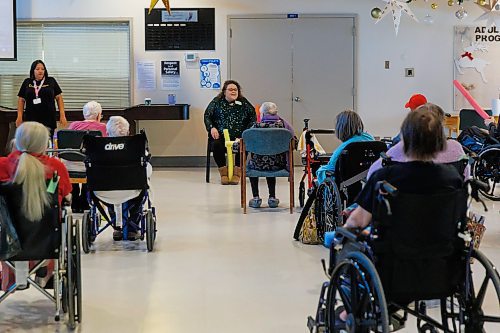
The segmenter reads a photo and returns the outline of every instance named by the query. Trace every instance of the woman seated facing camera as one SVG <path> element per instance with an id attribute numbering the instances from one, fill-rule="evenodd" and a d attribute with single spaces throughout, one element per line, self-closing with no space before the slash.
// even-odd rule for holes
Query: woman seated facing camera
<path id="1" fill-rule="evenodd" d="M 316 171 L 318 185 L 319 184 L 323 183 L 326 178 L 326 171 L 334 172 L 336 163 L 340 155 L 347 145 L 353 142 L 374 141 L 374 137 L 364 131 L 364 125 L 359 115 L 355 112 L 351 110 L 345 110 L 337 115 L 336 119 L 335 134 L 338 139 L 342 142 L 333 153 L 328 163 L 328 164 L 322 166 Z"/>
<path id="2" fill-rule="evenodd" d="M 28 121 L 23 123 L 16 129 L 14 150 L 6 157 L 0 157 L 0 182 L 8 182 L 20 185 L 22 189 L 21 211 L 26 219 L 35 223 L 41 220 L 44 212 L 50 203 L 47 183 L 53 176 L 56 171 L 59 177 L 58 186 L 58 198 L 60 205 L 64 197 L 67 201 L 71 201 L 71 186 L 68 172 L 64 164 L 57 159 L 46 155 L 49 139 L 49 131 L 42 123 Z M 13 284 L 15 279 L 8 266 L 2 263 L 2 290 L 7 290 L 9 286 Z M 46 276 L 37 276 L 41 279 L 40 284 L 44 286 L 52 275 L 54 263 L 50 260 L 46 269 L 37 271 L 37 275 L 41 275 L 44 270 Z"/>

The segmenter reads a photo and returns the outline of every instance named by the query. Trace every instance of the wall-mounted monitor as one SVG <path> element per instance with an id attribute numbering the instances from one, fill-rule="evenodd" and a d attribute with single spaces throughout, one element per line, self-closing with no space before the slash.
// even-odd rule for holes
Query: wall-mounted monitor
<path id="1" fill-rule="evenodd" d="M 16 36 L 16 0 L 0 0 L 0 60 L 16 60 L 17 53 Z"/>

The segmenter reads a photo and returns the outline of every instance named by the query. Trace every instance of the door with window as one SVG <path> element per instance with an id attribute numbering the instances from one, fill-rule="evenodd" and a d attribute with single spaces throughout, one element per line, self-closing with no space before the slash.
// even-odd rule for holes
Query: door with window
<path id="1" fill-rule="evenodd" d="M 292 123 L 298 137 L 304 125 L 304 118 L 310 118 L 310 128 L 333 128 L 335 124 L 335 115 L 348 108 L 355 109 L 355 16 L 314 15 L 289 18 L 284 14 L 258 17 L 229 17 L 230 32 L 229 45 L 229 77 L 241 82 L 243 94 L 254 104 L 260 104 L 265 101 L 274 101 L 278 106 L 280 115 Z M 330 152 L 338 145 L 338 141 L 331 136 L 318 138 L 326 151 Z"/>

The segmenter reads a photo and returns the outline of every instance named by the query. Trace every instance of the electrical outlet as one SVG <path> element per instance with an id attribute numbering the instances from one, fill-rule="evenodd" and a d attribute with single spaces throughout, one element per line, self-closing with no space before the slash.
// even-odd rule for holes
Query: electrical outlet
<path id="1" fill-rule="evenodd" d="M 386 60 L 388 61 L 385 61 L 384 67 L 385 69 L 389 69 L 390 67 L 390 61 Z"/>
<path id="2" fill-rule="evenodd" d="M 414 69 L 412 68 L 405 68 L 405 77 L 414 77 Z"/>

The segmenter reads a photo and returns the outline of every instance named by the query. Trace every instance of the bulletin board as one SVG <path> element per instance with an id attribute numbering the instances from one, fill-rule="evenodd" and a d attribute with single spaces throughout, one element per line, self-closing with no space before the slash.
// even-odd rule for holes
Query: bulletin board
<path id="1" fill-rule="evenodd" d="M 171 15 L 164 9 L 153 9 L 149 15 L 148 13 L 149 8 L 145 8 L 145 51 L 158 50 L 215 50 L 215 8 L 171 8 Z"/>
<path id="2" fill-rule="evenodd" d="M 491 109 L 493 99 L 498 99 L 500 94 L 500 28 L 481 26 L 455 26 L 454 31 L 454 76 L 484 109 Z M 465 108 L 470 110 L 471 106 L 458 90 L 454 88 L 454 110 L 456 111 Z"/>

